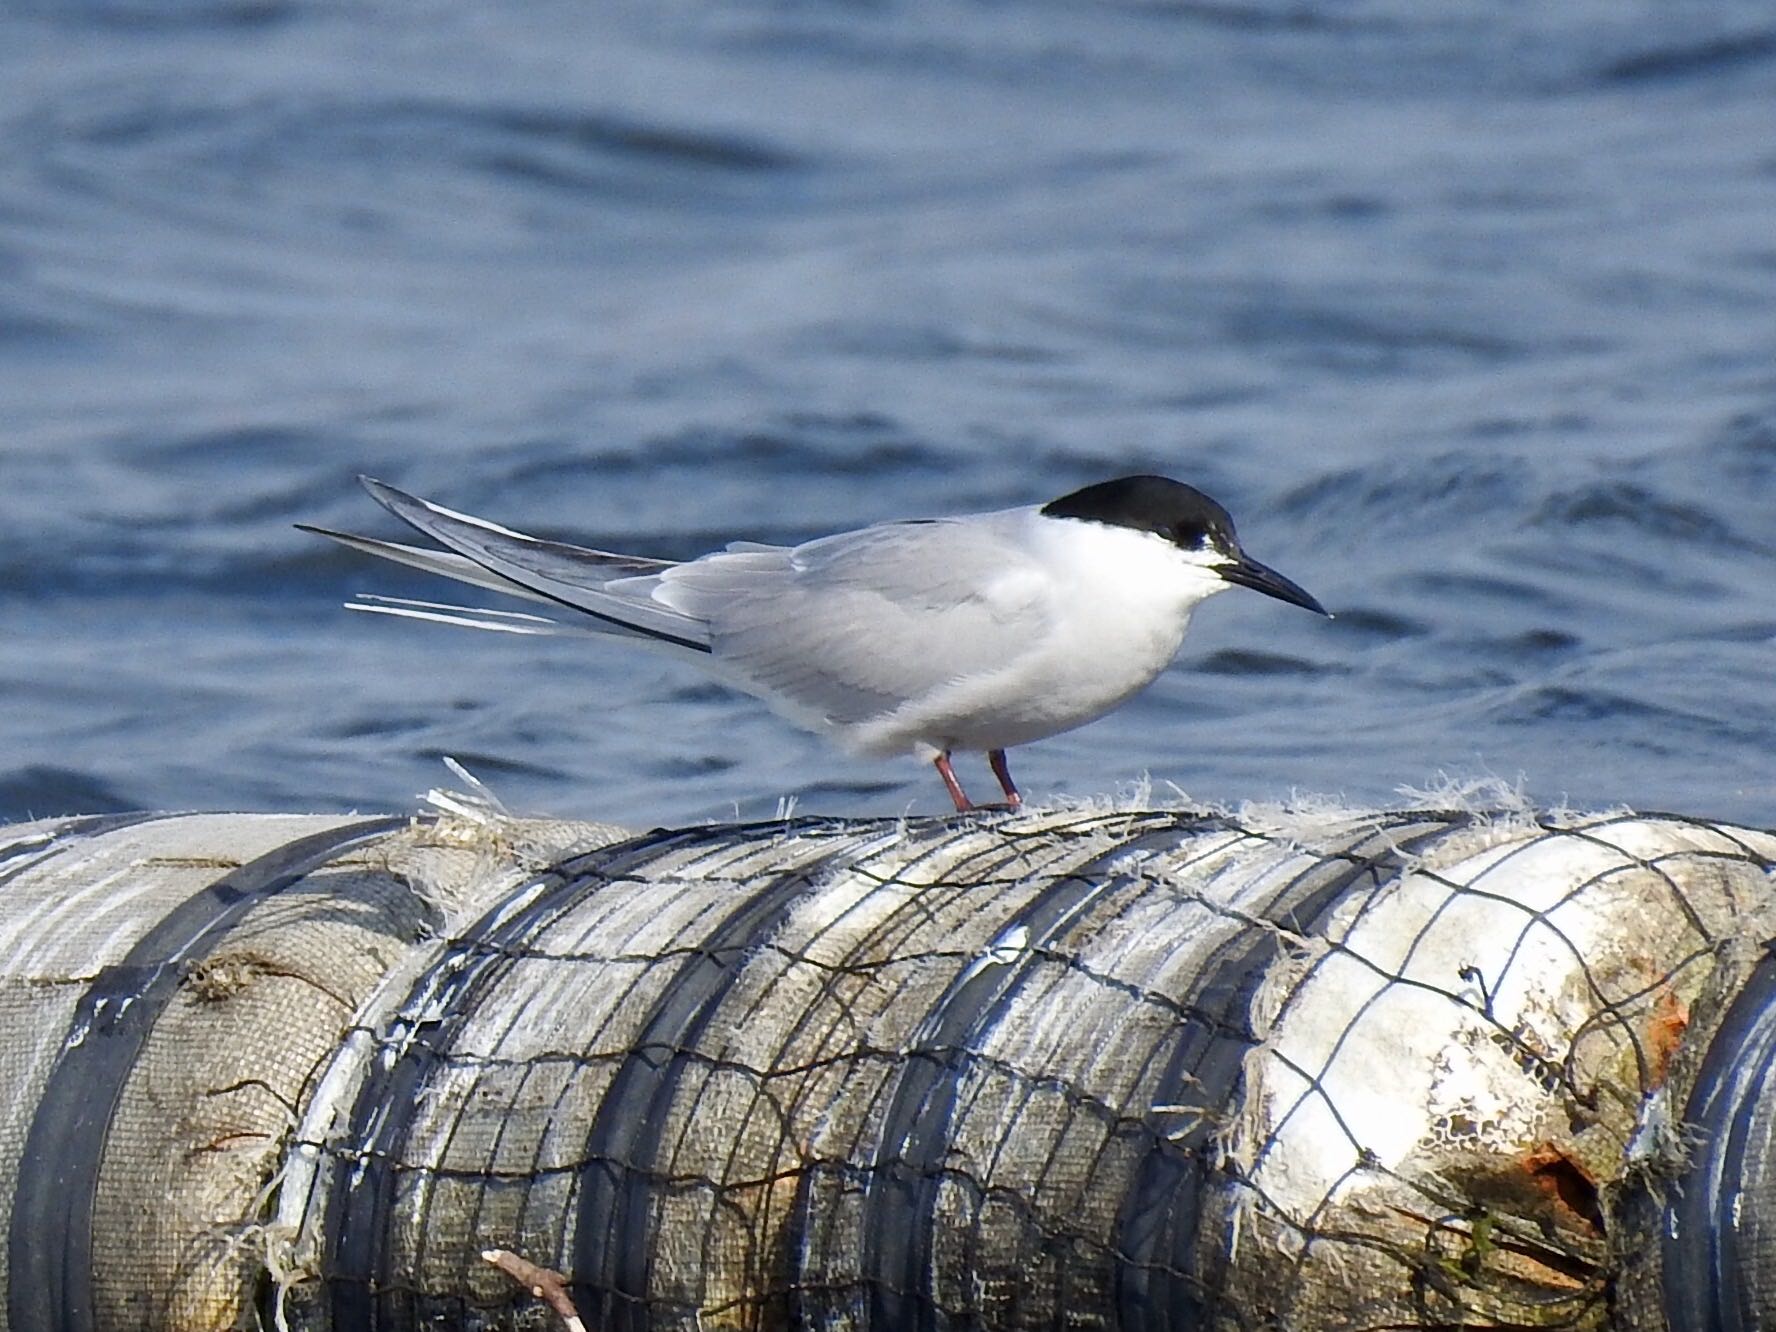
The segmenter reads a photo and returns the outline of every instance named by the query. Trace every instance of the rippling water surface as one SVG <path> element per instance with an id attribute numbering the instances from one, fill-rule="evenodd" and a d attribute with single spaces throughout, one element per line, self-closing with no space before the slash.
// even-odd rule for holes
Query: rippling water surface
<path id="1" fill-rule="evenodd" d="M 1340 612 L 1332 623 L 1241 593 L 1205 607 L 1174 670 L 1107 721 L 1019 751 L 1017 769 L 1034 797 L 1125 791 L 1144 774 L 1213 802 L 1320 792 L 1373 802 L 1446 774 L 1521 779 L 1531 795 L 1776 822 L 1776 26 L 1769 4 L 1582 0 L 1545 9 L 1453 2 L 666 4 L 91 0 L 0 9 L 0 815 L 141 807 L 405 808 L 457 755 L 517 808 L 651 823 L 772 814 L 786 795 L 810 812 L 938 811 L 946 802 L 928 768 L 848 759 L 696 675 L 614 645 L 529 641 L 344 615 L 337 604 L 358 589 L 428 597 L 440 589 L 293 532 L 296 519 L 395 534 L 351 480 L 361 470 L 522 528 L 679 557 L 735 537 L 790 540 L 872 520 L 1042 500 L 1095 478 L 1153 469 L 1201 484 L 1233 509 L 1247 545 Z"/>

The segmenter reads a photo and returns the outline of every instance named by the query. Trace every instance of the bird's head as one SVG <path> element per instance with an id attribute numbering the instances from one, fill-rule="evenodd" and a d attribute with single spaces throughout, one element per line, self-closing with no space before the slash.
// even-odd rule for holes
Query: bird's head
<path id="1" fill-rule="evenodd" d="M 1135 475 L 1094 484 L 1051 501 L 1040 510 L 1044 516 L 1100 523 L 1158 537 L 1171 545 L 1184 564 L 1204 579 L 1202 597 L 1236 584 L 1330 617 L 1318 600 L 1293 581 L 1247 555 L 1240 546 L 1231 517 L 1219 503 L 1193 487 L 1162 476 Z"/>

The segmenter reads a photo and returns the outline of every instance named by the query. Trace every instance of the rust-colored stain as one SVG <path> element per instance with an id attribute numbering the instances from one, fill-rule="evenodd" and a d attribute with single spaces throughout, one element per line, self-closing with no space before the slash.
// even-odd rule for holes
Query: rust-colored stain
<path id="1" fill-rule="evenodd" d="M 1665 1081 L 1671 1060 L 1681 1043 L 1689 1022 L 1689 1010 L 1672 989 L 1666 988 L 1658 995 L 1646 1032 L 1647 1052 L 1651 1089 L 1661 1086 Z"/>
<path id="2" fill-rule="evenodd" d="M 1533 1149 L 1521 1159 L 1524 1170 L 1534 1185 L 1554 1206 L 1558 1212 L 1570 1220 L 1587 1227 L 1601 1235 L 1603 1231 L 1603 1214 L 1596 1179 L 1584 1166 L 1551 1143 L 1545 1143 Z"/>

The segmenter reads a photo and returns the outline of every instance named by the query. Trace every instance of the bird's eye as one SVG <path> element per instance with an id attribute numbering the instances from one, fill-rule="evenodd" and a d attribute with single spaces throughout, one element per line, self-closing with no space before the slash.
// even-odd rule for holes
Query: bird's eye
<path id="1" fill-rule="evenodd" d="M 1180 524 L 1175 526 L 1171 534 L 1171 541 L 1181 549 L 1188 551 L 1201 551 L 1211 549 L 1214 544 L 1212 535 L 1206 528 L 1189 524 Z"/>

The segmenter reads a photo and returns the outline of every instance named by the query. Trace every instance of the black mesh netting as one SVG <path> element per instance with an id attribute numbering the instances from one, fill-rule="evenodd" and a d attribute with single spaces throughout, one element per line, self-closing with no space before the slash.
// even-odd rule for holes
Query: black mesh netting
<path id="1" fill-rule="evenodd" d="M 563 1272 L 588 1327 L 1161 1328 L 1664 1326 L 1654 1241 L 1670 1179 L 1687 1168 L 1699 1129 L 1681 1119 L 1716 1024 L 1759 967 L 1776 841 L 1767 835 L 1671 817 L 1324 812 L 1049 812 L 981 821 L 802 821 L 653 833 L 561 859 L 524 850 L 521 821 L 452 842 L 447 827 L 415 828 L 358 882 L 428 909 L 332 1024 L 333 1047 L 280 1092 L 288 1118 L 249 1214 L 211 1222 L 187 1253 L 242 1274 L 238 1319 L 317 1329 L 547 1327 L 555 1316 L 479 1255 L 497 1247 Z M 110 1157 L 93 1172 L 103 1235 Z M 50 1277 L 12 1295 L 13 1326 Z M 25 1210 L 13 1206 L 14 1272 Z M 338 915 L 350 892 L 314 901 Z"/>

